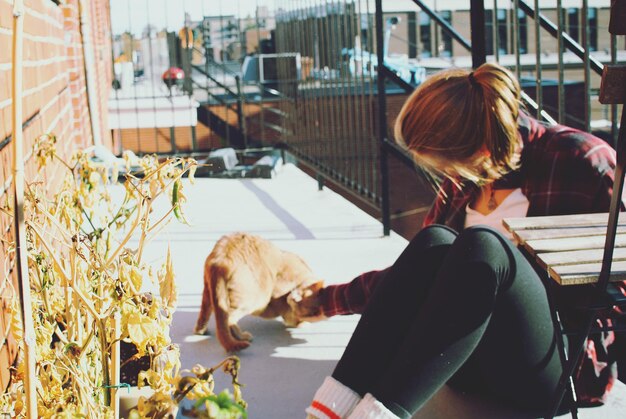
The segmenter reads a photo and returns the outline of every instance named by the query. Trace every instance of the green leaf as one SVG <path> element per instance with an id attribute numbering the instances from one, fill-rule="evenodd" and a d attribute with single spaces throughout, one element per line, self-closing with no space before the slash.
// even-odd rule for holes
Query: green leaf
<path id="1" fill-rule="evenodd" d="M 209 406 L 208 412 L 210 417 L 214 417 L 217 419 L 234 419 L 238 418 L 247 419 L 247 412 L 243 407 L 234 401 L 229 391 L 226 389 L 217 395 L 213 395 L 207 396 L 198 400 L 195 405 L 196 409 L 208 404 Z"/>
<path id="2" fill-rule="evenodd" d="M 182 183 L 180 179 L 179 179 L 174 182 L 172 190 L 172 202 L 173 210 L 174 214 L 178 221 L 184 224 L 189 224 L 184 215 L 181 207 L 182 203 L 181 194 L 181 190 Z"/>

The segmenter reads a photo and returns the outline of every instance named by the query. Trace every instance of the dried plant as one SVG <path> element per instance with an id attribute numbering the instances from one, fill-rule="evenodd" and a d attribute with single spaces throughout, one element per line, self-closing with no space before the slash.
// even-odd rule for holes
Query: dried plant
<path id="1" fill-rule="evenodd" d="M 54 135 L 43 135 L 36 142 L 34 154 L 42 171 L 52 160 L 58 163 L 65 175 L 53 194 L 46 193 L 46 184 L 39 182 L 27 183 L 25 205 L 29 267 L 36 337 L 38 417 L 83 417 L 92 418 L 113 417 L 111 406 L 112 393 L 119 387 L 111 375 L 118 365 L 112 365 L 112 353 L 121 340 L 134 343 L 138 357 L 149 357 L 151 367 L 139 375 L 139 385 L 149 385 L 154 391 L 154 397 L 141 400 L 134 414 L 143 417 L 164 417 L 184 398 L 198 400 L 189 414 L 198 417 L 246 417 L 245 406 L 237 379 L 239 359 L 229 358 L 220 363 L 233 377 L 234 395 L 214 394 L 212 373 L 217 369 L 194 368 L 190 377 L 181 375 L 178 347 L 170 341 L 169 330 L 177 299 L 176 285 L 171 255 L 168 248 L 164 264 L 157 269 L 146 263 L 143 256 L 147 244 L 173 218 L 186 223 L 181 205 L 185 202 L 182 179 L 185 174 L 192 180 L 197 163 L 192 159 L 170 158 L 160 162 L 155 156 L 141 157 L 125 156 L 126 167 L 109 167 L 93 162 L 85 152 L 77 152 L 67 161 L 57 156 Z M 23 415 L 24 405 L 22 385 L 25 374 L 19 361 L 11 373 L 11 383 L 8 390 L 0 399 L 0 412 L 15 416 Z M 18 298 L 14 298 L 13 314 L 9 327 L 18 342 L 23 338 L 19 315 Z M 116 186 L 119 170 L 126 172 L 125 181 Z M 143 291 L 148 285 L 158 289 L 158 295 Z M 141 168 L 137 173 L 129 172 L 131 166 Z"/>

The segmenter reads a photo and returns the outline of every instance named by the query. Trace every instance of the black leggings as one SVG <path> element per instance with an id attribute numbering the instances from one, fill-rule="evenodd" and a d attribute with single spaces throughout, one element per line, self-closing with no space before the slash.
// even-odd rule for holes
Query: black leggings
<path id="1" fill-rule="evenodd" d="M 417 234 L 394 264 L 368 304 L 350 341 L 332 376 L 360 394 L 371 393 L 399 417 L 408 418 L 446 383 L 467 391 L 473 391 L 511 405 L 535 412 L 547 409 L 562 370 L 545 290 L 537 274 L 521 253 L 502 235 L 489 227 L 479 226 L 468 228 L 459 234 L 444 226 L 435 225 L 425 228 Z"/>

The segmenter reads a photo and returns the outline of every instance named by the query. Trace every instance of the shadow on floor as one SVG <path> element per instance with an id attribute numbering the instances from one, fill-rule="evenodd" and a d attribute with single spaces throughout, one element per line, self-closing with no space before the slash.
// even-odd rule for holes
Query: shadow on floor
<path id="1" fill-rule="evenodd" d="M 254 340 L 249 348 L 237 353 L 241 361 L 240 381 L 243 385 L 243 397 L 249 405 L 249 419 L 305 418 L 304 410 L 311 400 L 315 391 L 326 375 L 331 373 L 357 321 L 346 318 L 324 324 L 312 324 L 297 328 L 286 328 L 279 320 L 264 320 L 249 316 L 241 320 L 240 327 L 254 334 Z M 197 363 L 210 368 L 228 356 L 215 337 L 215 324 L 213 318 L 209 323 L 209 336 L 197 336 L 192 334 L 199 308 L 187 307 L 179 307 L 175 314 L 170 333 L 173 341 L 179 344 L 182 355 L 183 369 L 188 369 Z M 231 388 L 230 377 L 220 372 L 215 373 L 216 391 L 226 388 Z"/>

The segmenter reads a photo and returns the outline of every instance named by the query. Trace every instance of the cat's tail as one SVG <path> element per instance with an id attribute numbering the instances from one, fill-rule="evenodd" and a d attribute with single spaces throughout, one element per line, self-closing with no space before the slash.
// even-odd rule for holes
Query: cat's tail
<path id="1" fill-rule="evenodd" d="M 208 322 L 212 313 L 213 309 L 212 301 L 211 296 L 211 267 L 207 264 L 205 264 L 204 275 L 204 286 L 201 306 L 198 318 L 194 329 L 194 333 L 202 335 L 207 334 L 208 330 Z"/>
<path id="2" fill-rule="evenodd" d="M 225 278 L 226 273 L 217 266 L 213 266 L 211 276 L 211 288 L 213 291 L 211 294 L 213 308 L 215 312 L 216 330 L 217 337 L 221 344 L 227 352 L 235 352 L 247 348 L 250 344 L 249 340 L 251 336 L 242 334 L 235 321 L 231 325 L 230 305 L 230 301 Z M 238 316 L 234 317 L 238 320 Z"/>

